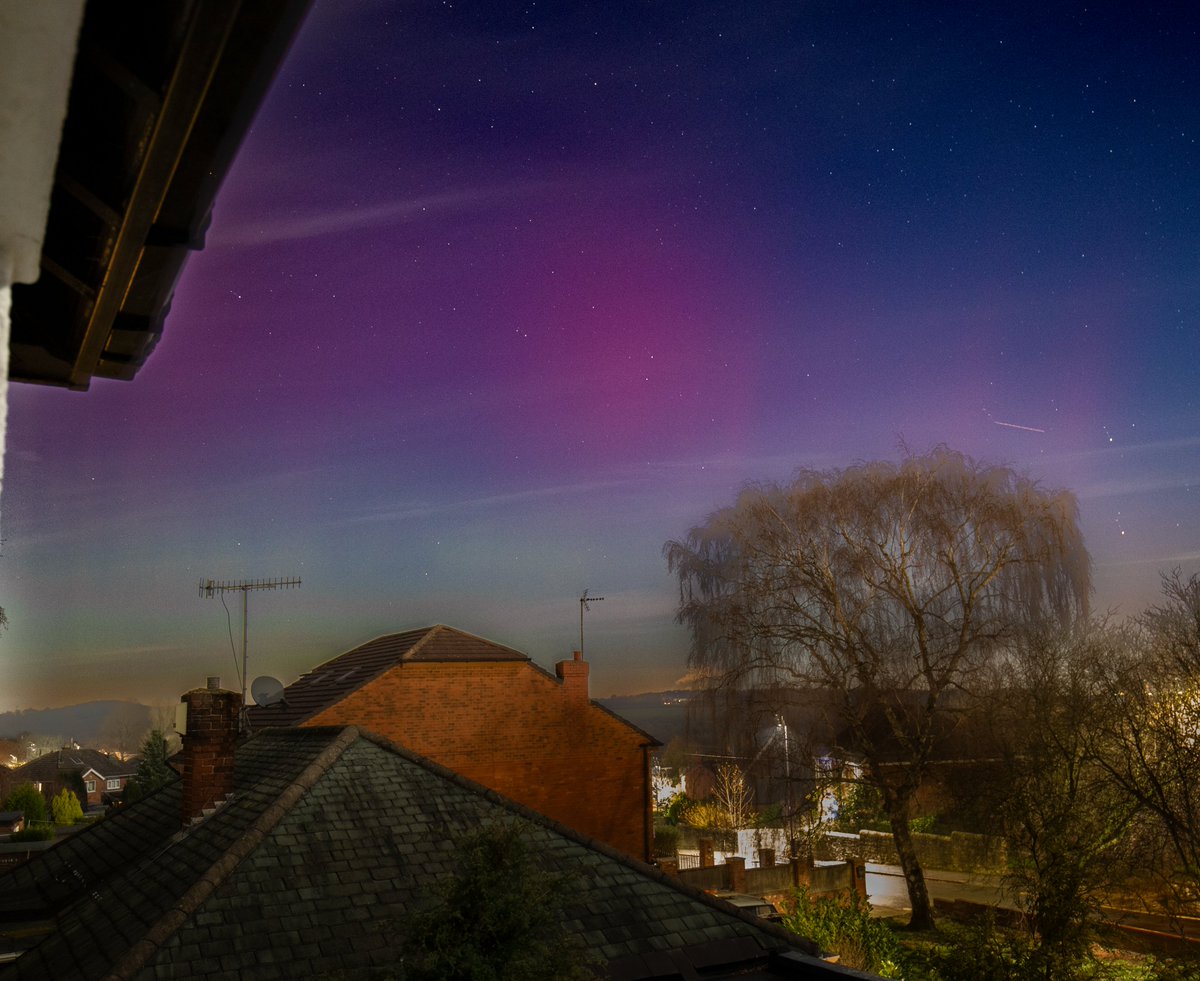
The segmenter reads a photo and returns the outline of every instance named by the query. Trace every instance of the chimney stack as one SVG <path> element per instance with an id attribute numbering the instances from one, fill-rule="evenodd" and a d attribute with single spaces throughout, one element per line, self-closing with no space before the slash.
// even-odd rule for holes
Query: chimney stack
<path id="1" fill-rule="evenodd" d="M 581 651 L 573 651 L 573 660 L 565 660 L 558 662 L 555 666 L 556 675 L 562 682 L 563 689 L 569 703 L 574 704 L 586 705 L 589 700 L 589 684 L 588 679 L 590 667 L 587 661 L 583 660 Z"/>
<path id="2" fill-rule="evenodd" d="M 219 677 L 209 677 L 206 688 L 193 689 L 180 697 L 187 707 L 186 731 L 183 737 L 183 792 L 182 815 L 184 826 L 203 815 L 204 811 L 227 799 L 233 790 L 234 752 L 239 730 L 239 714 L 241 697 L 237 692 L 221 689 Z"/>

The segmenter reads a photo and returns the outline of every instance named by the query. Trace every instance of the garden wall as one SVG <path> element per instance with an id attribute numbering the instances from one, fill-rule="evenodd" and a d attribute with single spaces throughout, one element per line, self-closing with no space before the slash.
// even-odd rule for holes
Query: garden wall
<path id="1" fill-rule="evenodd" d="M 1005 869 L 1007 865 L 1007 848 L 1003 839 L 959 832 L 943 835 L 915 832 L 912 836 L 921 862 L 925 868 L 953 871 L 992 871 Z M 815 858 L 823 860 L 858 860 L 880 864 L 897 865 L 899 861 L 892 836 L 887 832 L 863 830 L 858 833 L 829 832 L 817 838 L 814 844 Z"/>

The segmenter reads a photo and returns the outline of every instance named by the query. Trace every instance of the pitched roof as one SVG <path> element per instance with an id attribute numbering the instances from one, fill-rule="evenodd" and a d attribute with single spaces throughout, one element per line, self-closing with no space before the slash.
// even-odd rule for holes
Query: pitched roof
<path id="1" fill-rule="evenodd" d="M 253 726 L 283 726 L 299 724 L 339 701 L 400 663 L 530 661 L 529 656 L 513 649 L 448 626 L 435 625 L 429 627 L 381 636 L 319 665 L 284 689 L 284 702 L 266 708 L 252 707 L 249 714 Z"/>
<path id="2" fill-rule="evenodd" d="M 3 978 L 97 978 L 236 977 L 353 976 L 399 962 L 408 917 L 430 901 L 431 889 L 455 868 L 455 837 L 497 819 L 519 823 L 532 850 L 552 871 L 571 873 L 576 881 L 563 912 L 565 928 L 609 964 L 609 976 L 627 979 L 691 975 L 697 969 L 759 964 L 804 942 L 571 831 L 396 745 L 351 727 L 268 729 L 249 740 L 236 753 L 234 797 L 198 824 L 180 832 L 180 782 L 175 782 L 0 877 L 0 923 L 58 916 L 49 935 L 0 973 Z"/>
<path id="3" fill-rule="evenodd" d="M 11 770 L 10 782 L 51 782 L 68 773 L 75 772 L 82 774 L 92 769 L 104 777 L 130 775 L 136 772 L 137 762 L 123 761 L 93 749 L 62 748 L 42 755 L 37 758 Z"/>

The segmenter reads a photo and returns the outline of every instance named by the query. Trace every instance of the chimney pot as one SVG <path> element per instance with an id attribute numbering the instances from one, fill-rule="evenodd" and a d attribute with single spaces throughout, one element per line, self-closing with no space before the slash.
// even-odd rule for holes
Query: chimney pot
<path id="1" fill-rule="evenodd" d="M 214 691 L 220 689 L 220 680 L 219 676 L 207 676 L 207 689 Z"/>

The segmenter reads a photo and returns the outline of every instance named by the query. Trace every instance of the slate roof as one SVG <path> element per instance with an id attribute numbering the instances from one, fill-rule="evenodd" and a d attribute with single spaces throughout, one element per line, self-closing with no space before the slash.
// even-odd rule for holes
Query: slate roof
<path id="1" fill-rule="evenodd" d="M 720 903 L 383 739 L 350 727 L 267 729 L 243 744 L 236 754 L 234 798 L 186 831 L 179 830 L 181 784 L 177 781 L 0 876 L 0 934 L 25 931 L 59 912 L 52 931 L 5 970 L 0 978 L 282 978 L 313 976 L 364 977 L 398 963 L 408 916 L 428 902 L 432 886 L 455 869 L 455 837 L 496 819 L 520 822 L 532 850 L 552 870 L 571 873 L 576 881 L 564 912 L 565 927 L 607 963 L 608 976 L 621 979 L 726 976 L 756 965 L 760 977 L 774 977 L 767 960 L 806 944 L 785 931 Z"/>
<path id="2" fill-rule="evenodd" d="M 286 726 L 299 724 L 339 701 L 398 664 L 428 662 L 531 661 L 527 654 L 448 626 L 434 626 L 381 636 L 359 646 L 312 669 L 284 689 L 284 703 L 264 708 L 252 707 L 249 714 L 252 726 Z"/>

